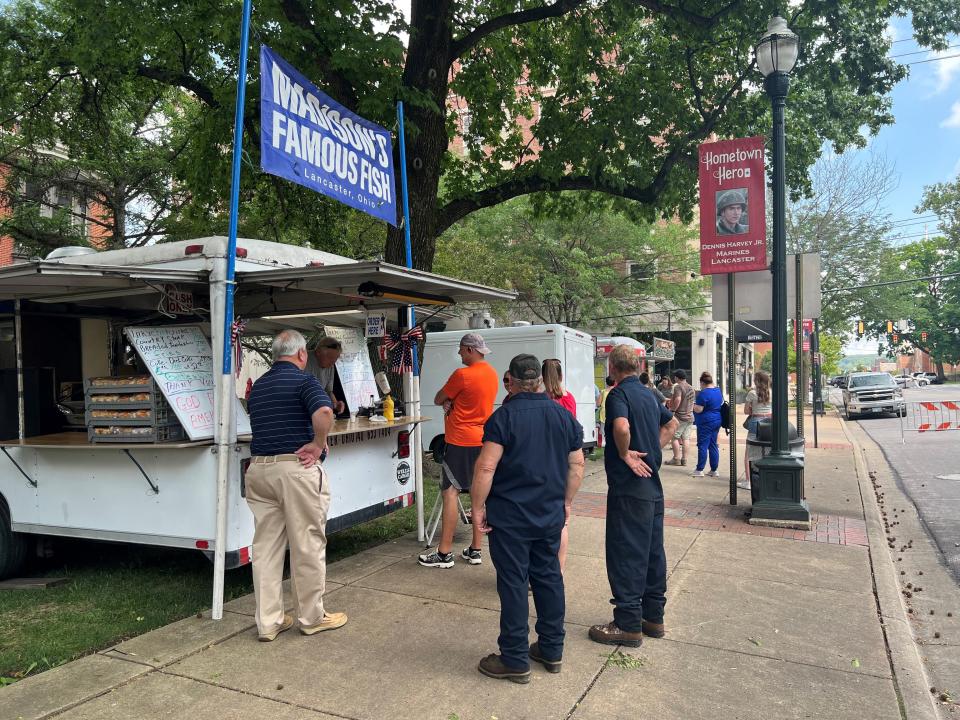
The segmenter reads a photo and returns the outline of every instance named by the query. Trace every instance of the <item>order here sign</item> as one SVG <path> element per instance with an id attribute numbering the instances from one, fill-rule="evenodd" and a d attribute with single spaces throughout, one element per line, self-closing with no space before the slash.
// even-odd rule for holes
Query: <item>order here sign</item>
<path id="1" fill-rule="evenodd" d="M 397 226 L 397 210 L 391 136 L 388 130 L 353 113 L 320 91 L 282 58 L 266 46 L 261 45 L 261 166 L 263 170 L 300 184 Z"/>
<path id="2" fill-rule="evenodd" d="M 700 237 L 701 275 L 763 270 L 767 268 L 766 243 L 764 137 L 752 137 L 702 144 L 699 148 Z"/>

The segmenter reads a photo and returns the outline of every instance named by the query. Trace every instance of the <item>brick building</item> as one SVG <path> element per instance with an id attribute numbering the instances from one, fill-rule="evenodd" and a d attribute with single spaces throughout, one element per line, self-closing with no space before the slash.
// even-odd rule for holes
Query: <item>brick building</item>
<path id="1" fill-rule="evenodd" d="M 111 234 L 110 215 L 106 207 L 81 189 L 90 183 L 77 183 L 75 179 L 65 179 L 61 182 L 52 181 L 48 178 L 34 180 L 26 179 L 12 180 L 13 171 L 9 164 L 0 164 L 0 219 L 9 217 L 16 203 L 34 203 L 38 205 L 40 218 L 53 218 L 56 212 L 68 212 L 70 224 L 92 247 L 104 248 Z M 28 258 L 16 246 L 14 237 L 0 235 L 0 268 Z M 43 151 L 38 155 L 58 161 L 69 161 L 65 148 L 60 147 L 52 151 Z M 10 182 L 16 182 L 18 187 L 10 187 Z"/>

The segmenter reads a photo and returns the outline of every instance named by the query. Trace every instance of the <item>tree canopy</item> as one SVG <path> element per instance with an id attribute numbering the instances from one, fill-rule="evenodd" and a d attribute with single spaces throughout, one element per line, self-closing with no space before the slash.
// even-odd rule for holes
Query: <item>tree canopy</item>
<path id="1" fill-rule="evenodd" d="M 396 100 L 406 102 L 414 264 L 431 268 L 437 236 L 473 211 L 536 192 L 540 210 L 564 200 L 555 191 L 586 190 L 607 194 L 636 218 L 690 218 L 696 196 L 696 148 L 705 139 L 768 133 L 769 103 L 761 91 L 751 51 L 777 6 L 761 0 L 696 0 L 680 3 L 645 0 L 412 0 L 410 22 L 387 0 L 264 0 L 254 10 L 252 43 L 266 42 L 334 98 L 369 119 L 392 127 Z M 144 217 L 119 223 L 117 242 L 222 231 L 225 226 L 241 2 L 142 0 L 15 0 L 0 12 L 0 123 L 17 131 L 4 136 L 1 158 L 22 158 L 25 150 L 64 142 L 113 213 L 140 212 Z M 873 132 L 892 121 L 889 92 L 907 71 L 887 56 L 891 40 L 883 33 L 891 17 L 909 15 L 920 44 L 943 49 L 948 35 L 960 31 L 960 5 L 922 0 L 815 0 L 792 7 L 786 20 L 804 43 L 788 102 L 788 181 L 795 194 L 810 188 L 806 172 L 827 141 L 840 149 L 864 144 L 863 127 Z M 366 249 L 385 229 L 351 221 L 354 213 L 305 189 L 258 172 L 258 70 L 253 52 L 246 108 L 241 233 L 349 252 L 355 240 Z M 386 258 L 402 259 L 402 231 L 386 231 Z M 465 135 L 465 155 L 448 152 L 449 139 L 458 131 Z"/>
<path id="2" fill-rule="evenodd" d="M 857 318 L 876 316 L 880 312 L 876 288 L 870 286 L 883 279 L 884 267 L 882 260 L 891 245 L 888 236 L 891 226 L 889 218 L 882 210 L 884 200 L 897 186 L 893 167 L 883 155 L 871 155 L 864 159 L 857 159 L 851 155 L 830 154 L 821 157 L 811 170 L 811 194 L 790 204 L 786 213 L 788 252 L 819 252 L 821 265 L 822 313 L 820 319 L 821 330 L 827 333 L 842 334 L 851 332 Z"/>
<path id="3" fill-rule="evenodd" d="M 650 223 L 635 220 L 611 208 L 609 199 L 588 194 L 566 199 L 565 213 L 544 216 L 535 212 L 536 197 L 517 198 L 468 216 L 439 237 L 435 267 L 438 272 L 490 285 L 508 285 L 517 291 L 519 304 L 498 308 L 501 319 L 526 319 L 549 323 L 554 322 L 591 329 L 626 330 L 629 326 L 643 327 L 643 312 L 660 308 L 702 304 L 703 280 L 690 282 L 690 273 L 697 268 L 697 255 L 691 244 L 695 231 L 676 223 Z M 674 317 L 681 323 L 685 314 L 681 312 Z"/>
<path id="4" fill-rule="evenodd" d="M 928 353 L 939 366 L 938 373 L 943 376 L 942 363 L 960 364 L 960 180 L 927 187 L 918 211 L 935 213 L 939 218 L 937 235 L 890 249 L 883 255 L 881 273 L 888 280 L 920 278 L 914 282 L 875 289 L 876 303 L 879 311 L 866 322 L 868 334 L 881 338 L 888 353 L 918 348 Z M 910 329 L 887 333 L 886 320 L 907 320 Z"/>

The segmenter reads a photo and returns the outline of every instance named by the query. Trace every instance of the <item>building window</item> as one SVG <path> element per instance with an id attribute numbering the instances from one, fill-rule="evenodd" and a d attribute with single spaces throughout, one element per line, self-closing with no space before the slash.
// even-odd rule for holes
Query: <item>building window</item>
<path id="1" fill-rule="evenodd" d="M 40 217 L 52 219 L 55 211 L 67 211 L 71 226 L 82 229 L 86 227 L 88 207 L 87 198 L 65 186 L 55 185 L 45 188 L 34 180 L 26 180 L 21 184 L 22 200 L 28 203 L 35 203 L 39 205 L 38 212 Z"/>

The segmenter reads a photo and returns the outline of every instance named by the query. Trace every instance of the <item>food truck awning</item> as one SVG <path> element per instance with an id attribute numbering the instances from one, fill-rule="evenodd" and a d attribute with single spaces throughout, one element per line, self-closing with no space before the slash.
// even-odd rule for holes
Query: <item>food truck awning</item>
<path id="1" fill-rule="evenodd" d="M 41 260 L 0 268 L 0 299 L 28 299 L 37 302 L 76 302 L 134 295 L 144 292 L 155 292 L 164 284 L 207 283 L 207 274 L 201 271 L 149 268 L 126 266 L 104 266 L 69 264 Z"/>
<path id="2" fill-rule="evenodd" d="M 237 311 L 239 316 L 259 316 L 301 312 L 328 312 L 363 307 L 369 309 L 394 308 L 408 304 L 437 307 L 466 302 L 508 301 L 516 299 L 517 293 L 381 262 L 373 261 L 324 266 L 237 272 L 236 279 L 238 284 Z"/>

